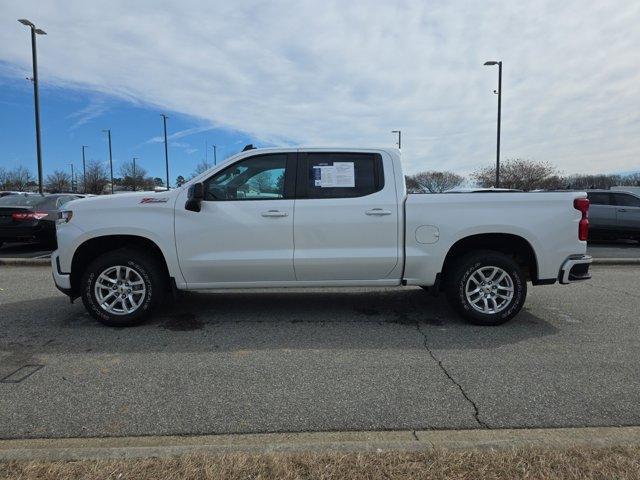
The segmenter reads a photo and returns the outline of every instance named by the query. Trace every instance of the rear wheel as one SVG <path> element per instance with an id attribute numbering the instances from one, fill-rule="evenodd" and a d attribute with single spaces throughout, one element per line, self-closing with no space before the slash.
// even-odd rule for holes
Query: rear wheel
<path id="1" fill-rule="evenodd" d="M 478 251 L 465 256 L 455 263 L 449 272 L 445 272 L 445 290 L 450 304 L 468 321 L 473 324 L 490 326 L 502 324 L 514 317 L 521 309 L 526 298 L 527 289 L 525 276 L 515 261 L 511 258 L 499 252 L 491 251 Z"/>
<path id="2" fill-rule="evenodd" d="M 105 253 L 94 260 L 88 267 L 83 276 L 81 286 L 83 303 L 91 315 L 105 325 L 119 327 L 133 326 L 143 322 L 160 302 L 162 295 L 166 288 L 166 279 L 164 273 L 157 260 L 141 251 L 128 249 L 122 249 Z"/>

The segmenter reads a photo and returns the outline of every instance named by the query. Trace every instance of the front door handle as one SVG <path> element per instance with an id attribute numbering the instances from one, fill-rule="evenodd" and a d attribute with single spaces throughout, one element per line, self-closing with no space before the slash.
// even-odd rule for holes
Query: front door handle
<path id="1" fill-rule="evenodd" d="M 261 214 L 262 217 L 287 217 L 289 213 L 285 212 L 276 210 L 271 210 L 263 212 Z"/>
<path id="2" fill-rule="evenodd" d="M 391 211 L 382 209 L 383 208 L 374 208 L 366 211 L 365 210 L 365 214 L 371 216 L 382 216 L 391 215 Z"/>
<path id="3" fill-rule="evenodd" d="M 621 208 L 617 210 L 619 211 L 617 212 L 626 212 L 627 210 L 623 208 Z"/>

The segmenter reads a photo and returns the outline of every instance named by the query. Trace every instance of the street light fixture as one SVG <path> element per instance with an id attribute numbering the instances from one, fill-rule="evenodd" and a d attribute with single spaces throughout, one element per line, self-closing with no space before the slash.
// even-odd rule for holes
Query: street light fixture
<path id="1" fill-rule="evenodd" d="M 167 132 L 167 128 L 166 121 L 168 117 L 167 115 L 163 113 L 163 114 L 159 115 L 163 118 L 164 134 L 164 147 L 165 153 L 166 175 L 166 187 L 168 191 L 169 189 L 170 184 L 169 181 L 169 166 L 168 153 Z"/>
<path id="2" fill-rule="evenodd" d="M 488 61 L 483 64 L 486 66 L 498 66 L 498 89 L 493 92 L 498 95 L 498 103 L 497 126 L 497 133 L 496 156 L 496 188 L 499 188 L 500 184 L 500 159 L 501 115 L 501 104 L 502 82 L 502 61 Z"/>
<path id="3" fill-rule="evenodd" d="M 399 130 L 394 130 L 390 133 L 397 133 L 398 135 L 398 139 L 397 144 L 399 149 L 401 149 L 401 131 Z"/>
<path id="4" fill-rule="evenodd" d="M 108 134 L 109 159 L 110 165 L 110 172 L 111 190 L 111 194 L 115 193 L 114 192 L 113 168 L 112 155 L 112 153 L 111 130 L 109 129 L 102 130 L 102 131 Z"/>
<path id="5" fill-rule="evenodd" d="M 38 188 L 41 195 L 43 194 L 43 170 L 42 163 L 41 142 L 40 125 L 39 102 L 38 77 L 37 60 L 36 35 L 46 35 L 46 32 L 41 29 L 35 27 L 33 23 L 26 19 L 19 19 L 18 21 L 22 24 L 29 27 L 31 31 L 32 59 L 33 73 L 32 79 L 34 87 L 35 126 L 36 130 L 36 141 L 38 173 Z"/>

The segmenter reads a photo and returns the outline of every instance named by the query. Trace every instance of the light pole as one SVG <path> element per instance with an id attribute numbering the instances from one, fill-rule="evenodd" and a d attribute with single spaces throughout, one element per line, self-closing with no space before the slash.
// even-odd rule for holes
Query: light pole
<path id="1" fill-rule="evenodd" d="M 86 193 L 86 167 L 85 154 L 85 150 L 88 146 L 82 145 L 82 155 L 83 175 L 83 192 Z"/>
<path id="2" fill-rule="evenodd" d="M 133 160 L 133 191 L 136 191 L 136 159 L 139 157 L 133 157 L 132 162 Z"/>
<path id="3" fill-rule="evenodd" d="M 390 133 L 397 133 L 398 135 L 398 139 L 397 144 L 399 149 L 401 149 L 401 131 L 399 130 L 394 130 Z"/>
<path id="4" fill-rule="evenodd" d="M 115 193 L 114 192 L 113 168 L 112 157 L 112 148 L 111 135 L 111 131 L 110 129 L 102 130 L 108 134 L 109 159 L 110 165 L 110 170 L 111 190 L 111 194 Z"/>
<path id="5" fill-rule="evenodd" d="M 68 164 L 71 166 L 71 190 L 73 194 L 75 192 L 74 185 L 74 167 L 73 163 Z"/>
<path id="6" fill-rule="evenodd" d="M 36 39 L 36 35 L 47 35 L 42 29 L 36 28 L 33 23 L 26 19 L 19 19 L 18 21 L 22 24 L 29 27 L 31 31 L 32 57 L 33 73 L 32 79 L 34 87 L 35 122 L 36 132 L 36 145 L 37 153 L 38 175 L 38 183 L 39 193 L 43 195 L 43 179 L 42 164 L 41 141 L 40 126 L 39 103 L 38 78 Z"/>
<path id="7" fill-rule="evenodd" d="M 164 134 L 164 147 L 165 153 L 166 175 L 166 187 L 168 191 L 169 189 L 170 184 L 169 181 L 169 164 L 168 155 L 167 132 L 167 128 L 166 121 L 168 117 L 164 112 L 161 116 L 163 118 Z"/>
<path id="8" fill-rule="evenodd" d="M 496 188 L 499 188 L 500 184 L 500 141 L 501 133 L 500 135 L 501 127 L 501 104 L 502 82 L 502 61 L 488 61 L 483 64 L 486 66 L 491 66 L 498 65 L 498 90 L 493 92 L 498 95 L 498 103 L 497 126 L 497 135 L 496 158 Z"/>
<path id="9" fill-rule="evenodd" d="M 214 155 L 214 166 L 217 165 L 217 146 L 215 145 L 213 145 Z"/>

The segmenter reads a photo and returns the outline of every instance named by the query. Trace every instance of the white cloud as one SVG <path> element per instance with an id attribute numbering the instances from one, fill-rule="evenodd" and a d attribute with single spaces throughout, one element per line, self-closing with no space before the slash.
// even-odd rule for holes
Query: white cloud
<path id="1" fill-rule="evenodd" d="M 0 9 L 4 21 L 0 34 L 0 59 L 28 71 L 30 59 L 28 36 L 23 26 L 8 19 L 28 17 L 49 34 L 39 39 L 41 81 L 69 86 L 80 86 L 143 104 L 199 117 L 207 124 L 240 130 L 273 144 L 393 145 L 392 129 L 402 129 L 406 169 L 445 168 L 465 172 L 492 161 L 495 147 L 496 69 L 482 66 L 486 59 L 504 60 L 502 157 L 521 156 L 549 160 L 568 173 L 636 169 L 640 163 L 640 3 L 633 1 L 542 0 L 534 2 L 428 2 L 423 0 L 396 2 L 292 1 L 135 1 L 26 0 L 3 3 Z"/>
<path id="2" fill-rule="evenodd" d="M 70 129 L 73 130 L 91 121 L 92 120 L 101 116 L 110 109 L 107 102 L 104 98 L 93 98 L 87 106 L 68 115 L 67 118 L 75 120 Z"/>

